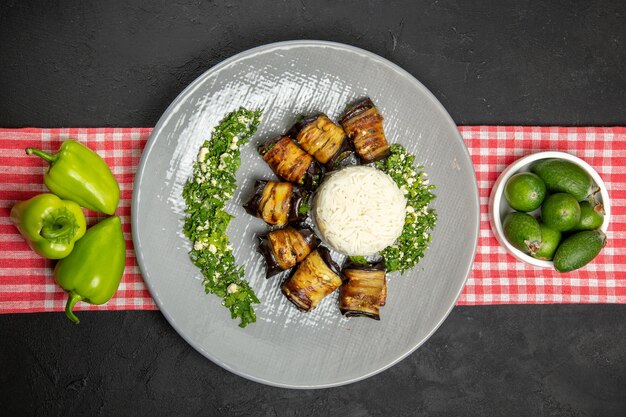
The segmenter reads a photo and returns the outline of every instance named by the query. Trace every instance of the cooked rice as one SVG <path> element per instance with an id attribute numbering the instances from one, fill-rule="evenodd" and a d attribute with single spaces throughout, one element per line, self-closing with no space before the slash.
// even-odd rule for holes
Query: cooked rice
<path id="1" fill-rule="evenodd" d="M 402 232 L 405 219 L 406 199 L 391 177 L 376 168 L 364 166 L 346 167 L 327 176 L 315 195 L 313 211 L 313 218 L 324 241 L 336 250 L 348 256 L 366 256 L 374 254 L 395 242 Z"/>

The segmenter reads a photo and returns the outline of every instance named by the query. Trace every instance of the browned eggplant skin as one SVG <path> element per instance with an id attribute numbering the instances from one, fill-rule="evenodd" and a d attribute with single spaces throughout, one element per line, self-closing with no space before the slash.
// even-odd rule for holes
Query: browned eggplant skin
<path id="1" fill-rule="evenodd" d="M 299 143 L 304 150 L 311 155 L 329 171 L 336 169 L 340 166 L 342 160 L 348 157 L 353 152 L 346 134 L 341 126 L 332 122 L 328 116 L 322 113 L 304 117 L 299 121 L 288 131 L 287 135 Z"/>
<path id="2" fill-rule="evenodd" d="M 275 258 L 273 252 L 272 247 L 266 234 L 262 236 L 259 236 L 259 242 L 257 247 L 257 251 L 264 257 L 266 265 L 266 278 L 270 278 L 282 272 L 283 272 Z"/>
<path id="3" fill-rule="evenodd" d="M 296 140 L 298 134 L 303 128 L 317 120 L 324 113 L 317 113 L 309 115 L 301 115 L 301 118 L 294 123 L 294 125 L 287 131 L 286 135 L 290 137 L 295 140 Z"/>
<path id="4" fill-rule="evenodd" d="M 300 187 L 294 186 L 292 190 L 290 210 L 288 218 L 288 223 L 296 222 L 303 220 L 307 217 L 307 213 L 300 213 L 300 209 L 303 204 L 307 203 L 309 197 L 309 193 Z"/>
<path id="5" fill-rule="evenodd" d="M 289 197 L 289 203 L 288 214 L 286 222 L 282 224 L 268 223 L 269 224 L 277 226 L 284 226 L 285 224 L 305 219 L 306 217 L 306 213 L 300 213 L 300 209 L 303 203 L 305 203 L 308 198 L 308 193 L 300 187 L 293 185 Z M 264 188 L 276 182 L 260 180 L 255 181 L 255 192 L 248 202 L 243 205 L 246 212 L 256 217 L 263 219 L 263 209 L 262 205 Z"/>
<path id="6" fill-rule="evenodd" d="M 384 258 L 376 262 L 360 263 L 352 261 L 349 257 L 343 264 L 342 270 L 351 269 L 356 269 L 374 271 L 385 271 L 385 265 Z"/>
<path id="7" fill-rule="evenodd" d="M 301 226 L 297 228 L 290 226 L 286 228 L 272 231 L 265 235 L 259 237 L 259 243 L 257 247 L 258 252 L 262 254 L 266 262 L 266 278 L 269 278 L 293 267 L 297 262 L 301 261 L 311 252 L 316 249 L 319 244 L 319 240 L 313 231 L 307 226 Z M 291 242 L 292 239 L 284 239 L 289 246 L 284 248 L 278 248 L 271 241 L 280 241 L 283 239 L 270 239 L 270 234 L 281 234 L 288 233 L 292 236 L 293 233 L 298 233 L 301 241 L 308 249 L 298 251 Z M 294 255 L 295 261 L 293 264 L 285 268 L 281 267 L 279 260 L 277 258 L 276 254 L 281 252 L 282 249 L 290 252 Z"/>
<path id="8" fill-rule="evenodd" d="M 352 146 L 349 140 L 347 140 L 347 135 L 345 139 L 338 150 L 324 166 L 327 171 L 332 171 L 338 169 L 345 165 L 350 165 L 345 163 L 354 152 Z"/>
<path id="9" fill-rule="evenodd" d="M 317 251 L 328 267 L 331 271 L 339 277 L 342 278 L 341 270 L 338 264 L 334 261 L 332 259 L 329 249 L 323 246 L 317 247 Z"/>
<path id="10" fill-rule="evenodd" d="M 340 290 L 339 305 L 341 313 L 347 317 L 363 316 L 371 318 L 376 320 L 380 320 L 380 307 L 384 306 L 386 301 L 386 275 L 383 261 L 372 264 L 360 264 L 349 261 L 344 266 L 342 272 L 344 278 L 344 282 Z"/>
<path id="11" fill-rule="evenodd" d="M 282 136 L 258 147 L 258 151 L 265 161 L 270 167 L 276 175 L 285 180 L 302 186 L 308 190 L 314 190 L 320 182 L 323 172 L 320 166 L 314 158 L 303 150 L 287 136 Z"/>
<path id="12" fill-rule="evenodd" d="M 250 199 L 247 202 L 243 204 L 243 207 L 246 211 L 249 214 L 256 217 L 259 217 L 260 209 L 260 205 L 263 193 L 264 188 L 268 181 L 256 180 L 254 187 L 254 193 Z"/>
<path id="13" fill-rule="evenodd" d="M 384 258 L 376 262 L 364 264 L 356 263 L 349 259 L 344 263 L 343 270 L 350 269 L 359 269 L 369 271 L 381 271 L 385 272 L 385 279 L 383 288 L 381 292 L 379 303 L 380 308 L 386 304 L 387 287 L 386 284 L 386 271 Z"/>
<path id="14" fill-rule="evenodd" d="M 302 186 L 303 185 L 304 189 L 309 190 L 314 190 L 318 187 L 322 180 L 324 172 L 321 166 L 315 161 L 308 167 Z"/>
<path id="15" fill-rule="evenodd" d="M 353 144 L 356 152 L 362 163 L 371 163 L 386 158 L 389 154 L 389 145 L 384 133 L 383 124 L 383 116 L 379 113 L 370 98 L 364 98 L 347 111 L 341 119 L 340 123 Z"/>
<path id="16" fill-rule="evenodd" d="M 293 227 L 289 227 L 289 231 L 292 249 L 295 255 L 297 263 L 301 262 L 314 250 L 319 246 L 320 241 L 317 236 L 309 226 L 300 226 L 297 228 Z"/>
<path id="17" fill-rule="evenodd" d="M 300 263 L 298 267 L 288 279 L 284 281 L 281 286 L 281 290 L 286 297 L 300 310 L 306 312 L 310 311 L 316 308 L 320 301 L 341 286 L 342 281 L 338 266 L 331 258 L 328 249 L 324 247 L 319 247 L 309 254 L 305 260 Z"/>

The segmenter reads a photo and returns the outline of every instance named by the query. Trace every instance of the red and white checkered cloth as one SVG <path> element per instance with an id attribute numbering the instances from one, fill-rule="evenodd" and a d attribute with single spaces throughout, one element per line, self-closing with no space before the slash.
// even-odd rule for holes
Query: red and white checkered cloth
<path id="1" fill-rule="evenodd" d="M 554 127 L 468 126 L 459 128 L 469 150 L 477 175 L 480 198 L 480 235 L 472 272 L 458 304 L 464 305 L 540 303 L 626 303 L 626 127 L 580 127 L 576 128 Z M 549 269 L 539 268 L 517 261 L 500 246 L 490 228 L 488 210 L 488 201 L 492 186 L 506 166 L 525 155 L 548 150 L 562 151 L 576 155 L 593 166 L 605 182 L 611 202 L 611 215 L 607 236 L 607 244 L 594 261 L 581 269 L 564 274 Z"/>
<path id="2" fill-rule="evenodd" d="M 519 127 L 499 126 L 459 127 L 472 156 L 479 186 L 481 211 L 479 244 L 472 272 L 458 304 L 463 305 L 545 303 L 626 303 L 626 127 L 604 128 Z M 491 187 L 505 167 L 520 157 L 543 150 L 559 150 L 574 154 L 590 163 L 604 180 L 611 198 L 612 208 L 607 245 L 594 261 L 582 269 L 565 274 L 524 264 L 507 254 L 494 237 L 490 229 L 487 206 Z M 24 147 L 37 147 L 54 153 L 65 139 L 74 138 L 98 152 L 109 165 L 120 183 L 121 199 L 117 214 L 121 216 L 127 244 L 127 260 L 125 274 L 116 296 L 105 305 L 95 306 L 79 303 L 76 310 L 156 309 L 155 304 L 145 286 L 134 256 L 130 231 L 130 207 L 134 174 L 151 129 L 146 128 L 30 129 L 0 129 L 0 172 L 2 179 L 0 186 L 0 313 L 63 311 L 67 295 L 55 283 L 52 276 L 52 262 L 39 257 L 32 252 L 9 219 L 10 210 L 14 202 L 27 199 L 46 190 L 42 180 L 44 163 L 38 158 L 25 156 Z M 88 223 L 93 224 L 98 218 L 98 214 L 87 212 Z"/>

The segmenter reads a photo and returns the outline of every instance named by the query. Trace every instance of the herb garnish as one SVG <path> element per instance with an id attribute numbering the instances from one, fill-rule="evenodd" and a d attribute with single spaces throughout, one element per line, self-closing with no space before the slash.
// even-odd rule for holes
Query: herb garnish
<path id="1" fill-rule="evenodd" d="M 402 233 L 396 242 L 379 253 L 385 258 L 385 265 L 388 272 L 399 271 L 403 273 L 418 264 L 432 239 L 430 232 L 434 228 L 437 218 L 436 212 L 429 208 L 429 203 L 436 197 L 431 191 L 437 187 L 429 184 L 426 173 L 420 171 L 423 167 L 414 168 L 415 156 L 411 155 L 402 145 L 394 144 L 390 146 L 390 155 L 386 160 L 376 163 L 376 167 L 389 175 L 396 183 L 404 193 L 407 201 L 405 223 Z"/>
<path id="2" fill-rule="evenodd" d="M 351 261 L 356 264 L 363 265 L 368 265 L 368 263 L 367 259 L 363 256 L 349 256 L 350 261 Z"/>
<path id="3" fill-rule="evenodd" d="M 210 140 L 205 141 L 198 153 L 197 160 L 194 164 L 193 175 L 184 186 L 183 194 L 186 204 L 186 216 L 183 230 L 185 234 L 194 244 L 189 256 L 193 263 L 201 270 L 206 293 L 212 293 L 224 299 L 222 304 L 230 310 L 232 319 L 240 318 L 240 328 L 256 321 L 256 316 L 252 305 L 260 303 L 253 290 L 244 278 L 244 269 L 236 264 L 226 231 L 233 216 L 224 210 L 226 202 L 232 197 L 236 187 L 235 174 L 240 165 L 240 146 L 248 141 L 256 131 L 260 120 L 261 110 L 251 111 L 241 108 L 228 114 L 215 129 Z"/>

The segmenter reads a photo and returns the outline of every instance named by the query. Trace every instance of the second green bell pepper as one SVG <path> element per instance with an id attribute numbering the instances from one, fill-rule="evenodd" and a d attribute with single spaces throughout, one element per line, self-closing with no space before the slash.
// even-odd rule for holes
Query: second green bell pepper
<path id="1" fill-rule="evenodd" d="M 114 216 L 105 219 L 88 229 L 83 238 L 77 242 L 71 254 L 57 263 L 54 272 L 55 280 L 69 295 L 65 311 L 67 317 L 75 323 L 80 322 L 72 311 L 75 304 L 80 300 L 92 304 L 103 304 L 113 297 L 118 288 L 125 268 L 126 250 L 120 217 Z"/>
<path id="2" fill-rule="evenodd" d="M 96 153 L 89 148 L 74 140 L 68 140 L 63 143 L 56 154 L 51 154 L 35 148 L 26 148 L 26 154 L 35 155 L 40 157 L 52 165 L 44 176 L 44 183 L 52 192 L 62 198 L 74 201 L 88 209 L 112 215 L 118 206 L 120 195 L 119 185 L 105 161 Z"/>
<path id="3" fill-rule="evenodd" d="M 72 201 L 62 200 L 54 194 L 46 193 L 35 196 L 28 200 L 16 203 L 11 210 L 10 217 L 31 248 L 41 256 L 51 259 L 62 259 L 71 253 L 77 240 L 85 235 L 86 223 L 84 215 L 79 205 Z"/>

